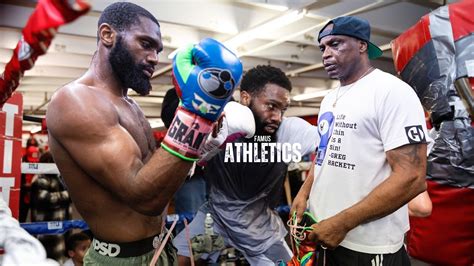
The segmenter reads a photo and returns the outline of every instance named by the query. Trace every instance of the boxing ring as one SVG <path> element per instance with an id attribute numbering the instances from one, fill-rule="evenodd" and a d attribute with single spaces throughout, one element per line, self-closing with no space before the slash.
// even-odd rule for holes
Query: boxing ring
<path id="1" fill-rule="evenodd" d="M 65 220 L 63 221 L 52 221 L 36 222 L 20 223 L 21 227 L 29 233 L 33 235 L 52 234 L 63 234 L 70 230 L 75 229 L 87 230 L 89 228 L 85 221 L 81 220 Z M 53 163 L 21 163 L 21 174 L 60 174 L 57 166 Z M 184 225 L 184 221 L 191 222 L 196 214 L 188 212 L 182 212 L 184 213 L 172 214 L 168 214 L 166 217 L 166 225 L 169 229 L 173 222 L 177 220 L 177 225 Z M 274 209 L 280 214 L 288 214 L 290 210 L 290 206 L 286 205 L 281 205 Z"/>

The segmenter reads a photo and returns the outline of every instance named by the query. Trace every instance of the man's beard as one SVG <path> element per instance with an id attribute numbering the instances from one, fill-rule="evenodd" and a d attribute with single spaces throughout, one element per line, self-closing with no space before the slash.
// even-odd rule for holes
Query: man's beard
<path id="1" fill-rule="evenodd" d="M 141 95 L 147 95 L 151 89 L 150 79 L 145 75 L 144 70 L 147 67 L 144 65 L 135 63 L 132 55 L 124 45 L 123 41 L 121 36 L 119 36 L 115 45 L 111 50 L 109 57 L 109 61 L 113 71 L 115 75 L 119 80 L 125 88 L 130 88 Z"/>
<path id="2" fill-rule="evenodd" d="M 274 133 L 270 133 L 266 131 L 265 132 L 265 127 L 272 123 L 265 122 L 264 119 L 258 116 L 256 110 L 255 112 L 254 103 L 251 99 L 251 101 L 249 107 L 252 111 L 253 115 L 254 113 L 256 128 L 255 135 L 260 136 L 270 136 L 271 138 L 271 142 L 275 142 L 276 140 L 276 134 L 277 130 L 276 129 Z"/>

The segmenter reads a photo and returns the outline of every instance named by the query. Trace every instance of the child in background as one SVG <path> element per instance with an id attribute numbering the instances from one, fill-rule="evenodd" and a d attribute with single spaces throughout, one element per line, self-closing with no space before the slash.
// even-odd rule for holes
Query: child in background
<path id="1" fill-rule="evenodd" d="M 69 258 L 64 264 L 64 266 L 76 266 L 83 265 L 83 258 L 91 244 L 91 240 L 90 236 L 83 232 L 80 232 L 71 234 L 67 239 L 66 242 L 67 255 Z"/>

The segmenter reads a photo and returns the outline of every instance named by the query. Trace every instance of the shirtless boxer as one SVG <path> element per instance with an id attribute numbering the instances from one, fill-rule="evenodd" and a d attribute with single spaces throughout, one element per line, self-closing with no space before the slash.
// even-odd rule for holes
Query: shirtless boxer
<path id="1" fill-rule="evenodd" d="M 50 147 L 60 171 L 66 182 L 73 201 L 95 236 L 92 245 L 84 259 L 85 264 L 117 265 L 122 264 L 131 265 L 149 263 L 153 255 L 153 248 L 159 246 L 162 223 L 162 215 L 170 198 L 183 182 L 192 164 L 197 158 L 201 141 L 211 130 L 211 125 L 218 117 L 241 78 L 242 66 L 237 57 L 219 43 L 211 39 L 206 39 L 194 46 L 188 46 L 177 55 L 173 64 L 174 81 L 182 103 L 160 149 L 156 150 L 151 128 L 144 115 L 135 101 L 126 95 L 129 87 L 141 95 L 147 95 L 151 88 L 150 79 L 158 62 L 158 54 L 163 48 L 159 22 L 148 11 L 132 3 L 114 3 L 103 11 L 98 23 L 98 47 L 89 69 L 83 76 L 59 89 L 53 97 L 49 105 L 46 119 L 48 124 Z M 157 264 L 168 265 L 176 263 L 174 247 L 168 242 Z M 210 88 L 200 83 L 205 78 L 212 78 L 220 85 L 218 93 Z M 208 68 L 219 69 L 221 76 L 201 75 Z"/>

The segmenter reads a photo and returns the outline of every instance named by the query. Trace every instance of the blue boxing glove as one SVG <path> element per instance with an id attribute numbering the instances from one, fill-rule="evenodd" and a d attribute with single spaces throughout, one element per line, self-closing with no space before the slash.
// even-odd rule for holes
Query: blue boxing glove
<path id="1" fill-rule="evenodd" d="M 237 56 L 220 43 L 213 39 L 207 38 L 196 45 L 191 45 L 180 51 L 176 56 L 173 62 L 173 82 L 181 99 L 183 107 L 192 112 L 211 121 L 216 121 L 222 111 L 224 106 L 228 101 L 241 80 L 243 68 L 241 62 Z"/>
<path id="2" fill-rule="evenodd" d="M 243 70 L 242 64 L 238 57 L 229 50 L 222 44 L 213 39 L 207 38 L 196 45 L 189 45 L 178 52 L 173 61 L 173 82 L 182 103 L 178 108 L 173 121 L 161 145 L 165 149 L 171 153 L 185 160 L 196 161 L 199 156 L 199 150 L 212 130 L 212 123 L 217 120 L 222 112 L 223 108 L 232 96 L 233 92 L 240 82 Z"/>

